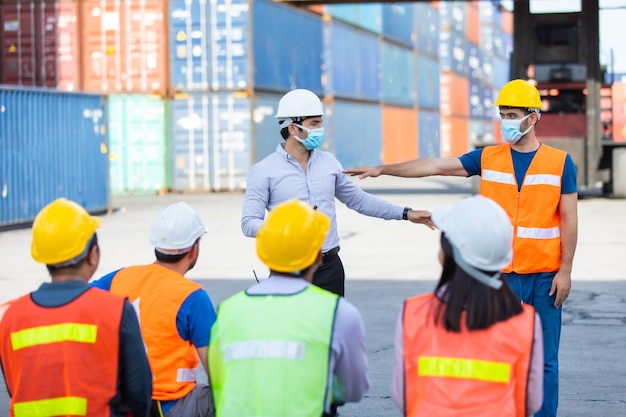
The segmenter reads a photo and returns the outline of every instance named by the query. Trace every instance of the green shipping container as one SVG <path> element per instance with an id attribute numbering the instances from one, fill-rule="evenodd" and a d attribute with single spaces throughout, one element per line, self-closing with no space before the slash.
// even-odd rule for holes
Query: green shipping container
<path id="1" fill-rule="evenodd" d="M 169 187 L 168 180 L 169 162 L 166 138 L 166 110 L 166 102 L 159 97 L 148 95 L 110 95 L 108 105 L 110 157 L 110 181 L 112 194 L 155 194 L 165 192 Z"/>

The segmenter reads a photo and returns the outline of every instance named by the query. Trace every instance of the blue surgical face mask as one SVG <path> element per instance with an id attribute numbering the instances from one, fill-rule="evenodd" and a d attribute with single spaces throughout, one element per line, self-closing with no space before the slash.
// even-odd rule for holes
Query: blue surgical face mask
<path id="1" fill-rule="evenodd" d="M 520 119 L 505 119 L 501 120 L 501 131 L 503 138 L 507 143 L 514 144 L 522 138 L 526 134 L 532 129 L 532 125 L 527 128 L 524 132 L 520 131 L 521 122 L 528 118 L 532 114 L 529 114 L 524 117 Z"/>
<path id="2" fill-rule="evenodd" d="M 300 139 L 296 134 L 295 138 L 304 145 L 307 150 L 312 150 L 317 148 L 323 143 L 324 133 L 324 129 L 323 127 L 315 129 L 310 129 L 306 127 L 294 123 L 295 125 L 304 130 L 307 131 L 308 135 L 306 139 Z"/>

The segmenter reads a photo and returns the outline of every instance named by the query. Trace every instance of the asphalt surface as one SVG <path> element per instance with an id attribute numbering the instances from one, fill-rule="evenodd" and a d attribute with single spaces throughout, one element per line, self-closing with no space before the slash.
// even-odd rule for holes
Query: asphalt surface
<path id="1" fill-rule="evenodd" d="M 579 243 L 574 263 L 572 292 L 565 304 L 560 354 L 560 396 L 559 417 L 626 416 L 626 363 L 624 356 L 626 341 L 626 278 L 622 266 L 626 251 L 626 200 L 587 198 L 579 200 Z M 390 384 L 393 356 L 393 336 L 395 321 L 405 297 L 433 290 L 440 271 L 437 256 L 439 233 L 422 226 L 400 221 L 386 221 L 361 216 L 337 202 L 339 230 L 342 241 L 340 254 L 347 273 L 346 296 L 360 310 L 366 327 L 370 369 L 371 389 L 362 402 L 340 408 L 340 416 L 400 416 L 390 398 Z M 202 242 L 200 260 L 188 276 L 204 285 L 215 304 L 254 283 L 253 269 L 262 280 L 268 270 L 256 258 L 253 239 L 245 238 L 238 227 L 243 193 L 211 194 L 115 197 L 112 202 L 113 213 L 105 217 L 99 235 L 102 257 L 96 277 L 126 265 L 152 262 L 153 255 L 147 237 L 152 222 L 162 207 L 172 202 L 187 201 L 198 211 L 210 230 Z M 470 180 L 456 178 L 408 179 L 378 178 L 355 181 L 367 191 L 400 205 L 430 210 L 453 203 L 470 194 Z M 29 259 L 30 229 L 0 232 L 0 303 L 32 290 L 48 279 L 45 268 Z M 8 415 L 8 397 L 4 384 L 0 381 L 0 417 Z"/>

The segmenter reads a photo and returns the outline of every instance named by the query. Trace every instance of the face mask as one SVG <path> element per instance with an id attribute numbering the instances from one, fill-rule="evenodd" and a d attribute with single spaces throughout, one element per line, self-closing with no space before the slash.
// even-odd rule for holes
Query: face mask
<path id="1" fill-rule="evenodd" d="M 523 132 L 520 131 L 521 122 L 528 118 L 532 114 L 529 114 L 524 117 L 520 119 L 515 120 L 505 119 L 501 120 L 501 132 L 504 140 L 508 143 L 513 144 L 520 140 L 523 136 L 529 132 L 533 126 L 530 126 Z"/>
<path id="2" fill-rule="evenodd" d="M 324 128 L 311 129 L 294 123 L 297 126 L 306 131 L 307 131 L 308 135 L 306 139 L 300 139 L 296 134 L 295 138 L 304 145 L 307 150 L 312 150 L 318 148 L 322 144 L 324 135 Z"/>

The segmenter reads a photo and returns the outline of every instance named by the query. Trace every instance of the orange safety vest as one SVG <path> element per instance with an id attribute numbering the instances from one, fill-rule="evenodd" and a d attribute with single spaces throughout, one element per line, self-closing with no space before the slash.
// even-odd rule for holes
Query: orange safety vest
<path id="1" fill-rule="evenodd" d="M 10 416 L 23 417 L 72 415 L 77 416 L 111 416 L 110 401 L 116 396 L 118 383 L 119 349 L 119 338 L 124 299 L 92 288 L 70 303 L 60 307 L 50 308 L 42 307 L 34 303 L 29 294 L 9 303 L 0 324 L 0 355 L 7 386 L 11 396 Z"/>
<path id="2" fill-rule="evenodd" d="M 178 312 L 187 297 L 202 286 L 189 280 L 183 276 L 158 264 L 128 267 L 119 271 L 112 280 L 110 292 L 128 297 L 136 311 L 153 376 L 153 399 L 164 401 L 181 399 L 195 387 L 198 358 L 196 351 L 191 342 L 183 340 L 177 331 L 176 320 Z"/>
<path id="3" fill-rule="evenodd" d="M 463 324 L 460 333 L 450 332 L 440 325 L 434 323 L 435 306 L 440 302 L 432 293 L 407 299 L 403 310 L 405 405 L 404 416 L 471 417 L 526 417 L 527 380 L 529 372 L 535 320 L 533 307 L 525 304 L 523 313 L 512 317 L 506 321 L 494 324 L 489 329 L 468 331 Z"/>
<path id="4" fill-rule="evenodd" d="M 480 194 L 492 199 L 502 206 L 509 216 L 514 227 L 513 240 L 513 260 L 503 271 L 524 274 L 558 271 L 561 265 L 560 214 L 559 209 L 561 194 L 562 175 L 567 153 L 542 144 L 537 151 L 529 167 L 519 193 L 509 144 L 484 147 L 481 160 L 481 171 Z"/>

